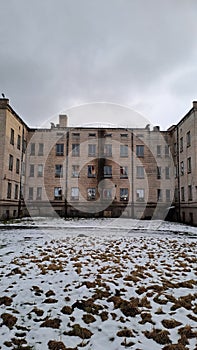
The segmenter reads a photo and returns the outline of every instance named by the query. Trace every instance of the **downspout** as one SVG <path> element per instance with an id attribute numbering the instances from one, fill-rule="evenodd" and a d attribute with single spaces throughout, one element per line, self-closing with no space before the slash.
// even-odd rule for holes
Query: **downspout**
<path id="1" fill-rule="evenodd" d="M 65 192 L 65 217 L 67 217 L 68 213 L 68 204 L 67 200 L 68 196 L 68 162 L 69 146 L 69 132 L 67 129 L 66 138 L 66 171 Z"/>
<path id="2" fill-rule="evenodd" d="M 131 188 L 132 192 L 131 201 L 131 215 L 133 219 L 134 217 L 134 142 L 133 133 L 133 129 L 131 129 Z"/>
<path id="3" fill-rule="evenodd" d="M 177 136 L 176 134 L 177 138 L 177 169 L 178 185 L 178 220 L 180 223 L 181 217 L 181 212 L 180 197 L 180 171 L 179 156 L 179 130 L 177 125 Z"/>
<path id="4" fill-rule="evenodd" d="M 21 214 L 21 210 L 22 198 L 23 200 L 22 195 L 22 183 L 23 169 L 23 165 L 24 149 L 24 125 L 23 127 L 22 134 L 21 151 L 21 157 L 20 161 L 21 161 L 20 167 L 19 190 L 19 194 L 18 209 L 18 213 L 17 217 L 20 218 Z"/>

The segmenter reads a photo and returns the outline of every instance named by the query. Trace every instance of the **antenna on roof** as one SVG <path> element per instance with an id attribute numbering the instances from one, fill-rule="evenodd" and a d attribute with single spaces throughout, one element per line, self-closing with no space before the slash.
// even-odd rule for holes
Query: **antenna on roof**
<path id="1" fill-rule="evenodd" d="M 3 93 L 2 92 L 2 97 L 5 98 L 5 94 Z"/>

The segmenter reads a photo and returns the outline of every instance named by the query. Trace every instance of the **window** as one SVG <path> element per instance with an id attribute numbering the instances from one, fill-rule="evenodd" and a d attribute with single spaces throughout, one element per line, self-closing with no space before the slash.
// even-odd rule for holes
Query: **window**
<path id="1" fill-rule="evenodd" d="M 22 150 L 24 154 L 25 153 L 27 146 L 27 141 L 25 140 L 23 140 Z"/>
<path id="2" fill-rule="evenodd" d="M 35 143 L 31 143 L 30 146 L 30 155 L 33 155 L 31 156 L 35 155 Z"/>
<path id="3" fill-rule="evenodd" d="M 72 144 L 72 156 L 80 156 L 80 144 Z"/>
<path id="4" fill-rule="evenodd" d="M 63 156 L 64 154 L 64 144 L 56 144 L 56 156 Z"/>
<path id="5" fill-rule="evenodd" d="M 87 192 L 87 196 L 88 200 L 94 200 L 96 196 L 96 188 L 88 188 Z"/>
<path id="6" fill-rule="evenodd" d="M 178 153 L 177 152 L 177 143 L 174 143 L 174 154 Z"/>
<path id="7" fill-rule="evenodd" d="M 161 157 L 161 145 L 157 145 L 157 157 Z"/>
<path id="8" fill-rule="evenodd" d="M 72 177 L 78 178 L 79 176 L 79 165 L 72 165 Z"/>
<path id="9" fill-rule="evenodd" d="M 189 130 L 186 135 L 187 148 L 188 147 L 191 145 L 191 135 Z"/>
<path id="10" fill-rule="evenodd" d="M 180 140 L 180 152 L 184 151 L 183 150 L 183 137 L 181 137 Z"/>
<path id="11" fill-rule="evenodd" d="M 25 162 L 22 162 L 22 175 L 25 176 Z"/>
<path id="12" fill-rule="evenodd" d="M 89 178 L 96 177 L 96 175 L 95 166 L 93 165 L 88 165 L 88 176 Z"/>
<path id="13" fill-rule="evenodd" d="M 64 177 L 63 176 L 63 165 L 58 164 L 56 165 L 55 166 L 55 177 L 60 178 Z"/>
<path id="14" fill-rule="evenodd" d="M 144 157 L 144 145 L 137 145 L 136 148 L 136 155 L 139 157 Z"/>
<path id="15" fill-rule="evenodd" d="M 21 145 L 21 137 L 22 136 L 18 135 L 17 142 L 17 149 L 21 150 L 20 149 Z"/>
<path id="16" fill-rule="evenodd" d="M 105 135 L 104 133 L 104 137 L 112 137 L 112 133 L 106 133 Z"/>
<path id="17" fill-rule="evenodd" d="M 111 199 L 112 197 L 112 189 L 103 189 L 103 199 Z"/>
<path id="18" fill-rule="evenodd" d="M 128 138 L 128 134 L 127 133 L 124 133 L 120 134 L 121 138 L 126 138 L 127 139 Z"/>
<path id="19" fill-rule="evenodd" d="M 18 184 L 15 184 L 15 191 L 14 198 L 17 199 L 18 199 L 18 191 L 19 187 Z"/>
<path id="20" fill-rule="evenodd" d="M 9 155 L 9 170 L 12 171 L 13 169 L 13 155 Z"/>
<path id="21" fill-rule="evenodd" d="M 128 145 L 120 145 L 120 157 L 128 157 Z"/>
<path id="22" fill-rule="evenodd" d="M 16 162 L 16 173 L 19 174 L 20 170 L 20 161 L 17 157 Z"/>
<path id="23" fill-rule="evenodd" d="M 162 190 L 161 189 L 157 189 L 157 201 L 162 201 Z"/>
<path id="24" fill-rule="evenodd" d="M 41 200 L 42 198 L 42 187 L 37 187 L 37 194 L 36 198 L 37 200 Z"/>
<path id="25" fill-rule="evenodd" d="M 165 145 L 165 157 L 169 157 L 170 153 L 170 147 L 167 145 Z"/>
<path id="26" fill-rule="evenodd" d="M 178 194 L 178 188 L 175 188 L 174 193 L 174 198 L 175 202 L 177 202 L 179 197 Z"/>
<path id="27" fill-rule="evenodd" d="M 104 166 L 104 177 L 107 178 L 111 178 L 112 176 L 112 166 Z"/>
<path id="28" fill-rule="evenodd" d="M 136 176 L 137 178 L 142 179 L 144 178 L 144 167 L 142 166 L 137 166 L 137 167 L 136 171 L 137 169 Z"/>
<path id="29" fill-rule="evenodd" d="M 120 178 L 128 178 L 128 166 L 120 166 Z"/>
<path id="30" fill-rule="evenodd" d="M 189 212 L 189 221 L 192 226 L 193 223 L 193 212 Z"/>
<path id="31" fill-rule="evenodd" d="M 33 200 L 33 187 L 29 187 L 29 200 Z"/>
<path id="32" fill-rule="evenodd" d="M 96 133 L 90 133 L 89 132 L 88 137 L 96 137 Z"/>
<path id="33" fill-rule="evenodd" d="M 75 139 L 79 139 L 80 137 L 80 133 L 72 133 L 72 138 Z"/>
<path id="34" fill-rule="evenodd" d="M 38 154 L 38 156 L 42 156 L 44 152 L 44 144 L 43 143 L 39 143 Z"/>
<path id="35" fill-rule="evenodd" d="M 54 199 L 57 200 L 62 200 L 62 188 L 60 187 L 55 187 L 54 190 Z"/>
<path id="36" fill-rule="evenodd" d="M 166 189 L 166 201 L 170 201 L 171 199 L 171 193 L 170 189 Z"/>
<path id="37" fill-rule="evenodd" d="M 185 162 L 181 161 L 181 175 L 184 175 L 184 163 Z"/>
<path id="38" fill-rule="evenodd" d="M 11 128 L 10 137 L 10 144 L 14 145 L 14 129 Z"/>
<path id="39" fill-rule="evenodd" d="M 79 198 L 79 188 L 77 187 L 72 187 L 71 190 L 71 199 L 74 200 L 78 200 Z"/>
<path id="40" fill-rule="evenodd" d="M 104 155 L 108 157 L 111 157 L 112 155 L 112 145 L 110 144 L 105 144 L 104 147 Z"/>
<path id="41" fill-rule="evenodd" d="M 160 166 L 158 167 L 157 168 L 157 179 L 161 179 L 162 177 L 162 170 Z"/>
<path id="42" fill-rule="evenodd" d="M 192 201 L 192 187 L 190 184 L 188 187 L 188 200 L 191 201 Z"/>
<path id="43" fill-rule="evenodd" d="M 185 201 L 185 194 L 184 187 L 181 187 L 181 201 Z"/>
<path id="44" fill-rule="evenodd" d="M 7 192 L 7 198 L 10 199 L 11 199 L 11 197 L 12 185 L 9 181 L 8 183 Z"/>
<path id="45" fill-rule="evenodd" d="M 128 189 L 129 188 L 120 188 L 120 200 L 123 201 L 128 201 L 129 194 Z"/>
<path id="46" fill-rule="evenodd" d="M 34 165 L 31 164 L 30 167 L 30 175 L 28 176 L 33 177 L 34 177 Z"/>
<path id="47" fill-rule="evenodd" d="M 165 167 L 165 177 L 166 179 L 170 179 L 170 167 Z"/>
<path id="48" fill-rule="evenodd" d="M 42 177 L 43 175 L 43 164 L 38 164 L 38 168 L 37 171 L 38 169 L 37 175 L 38 177 Z"/>
<path id="49" fill-rule="evenodd" d="M 190 156 L 187 160 L 187 172 L 190 173 L 191 173 L 191 158 Z"/>
<path id="50" fill-rule="evenodd" d="M 96 154 L 96 144 L 89 144 L 88 147 L 88 156 L 95 156 Z"/>
<path id="51" fill-rule="evenodd" d="M 136 192 L 136 200 L 139 201 L 144 201 L 145 197 L 145 193 L 144 189 L 137 189 Z"/>

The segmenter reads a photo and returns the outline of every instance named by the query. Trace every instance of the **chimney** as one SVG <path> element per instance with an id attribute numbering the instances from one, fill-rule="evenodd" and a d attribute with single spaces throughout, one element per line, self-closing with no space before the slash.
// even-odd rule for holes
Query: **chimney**
<path id="1" fill-rule="evenodd" d="M 193 108 L 197 109 L 197 101 L 193 101 Z"/>
<path id="2" fill-rule="evenodd" d="M 66 128 L 67 127 L 67 123 L 68 119 L 67 115 L 59 115 L 59 127 Z"/>
<path id="3" fill-rule="evenodd" d="M 160 126 L 154 126 L 153 129 L 153 131 L 160 131 Z"/>
<path id="4" fill-rule="evenodd" d="M 0 98 L 0 108 L 6 108 L 9 104 L 9 99 L 5 98 Z"/>

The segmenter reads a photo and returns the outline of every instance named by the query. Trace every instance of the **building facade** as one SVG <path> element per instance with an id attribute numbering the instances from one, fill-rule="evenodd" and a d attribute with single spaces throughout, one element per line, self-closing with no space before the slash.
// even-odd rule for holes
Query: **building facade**
<path id="1" fill-rule="evenodd" d="M 148 125 L 143 128 L 97 127 L 69 127 L 66 115 L 59 115 L 59 124 L 55 125 L 51 122 L 51 128 L 39 129 L 30 129 L 10 106 L 8 99 L 0 99 L 0 160 L 1 164 L 0 191 L 0 219 L 29 215 L 33 216 L 58 215 L 68 217 L 73 216 L 96 217 L 117 217 L 121 216 L 142 219 L 163 219 L 176 220 L 197 225 L 197 158 L 196 120 L 197 102 L 193 102 L 193 107 L 179 123 L 165 131 L 161 131 L 157 126 L 152 128 Z"/>

